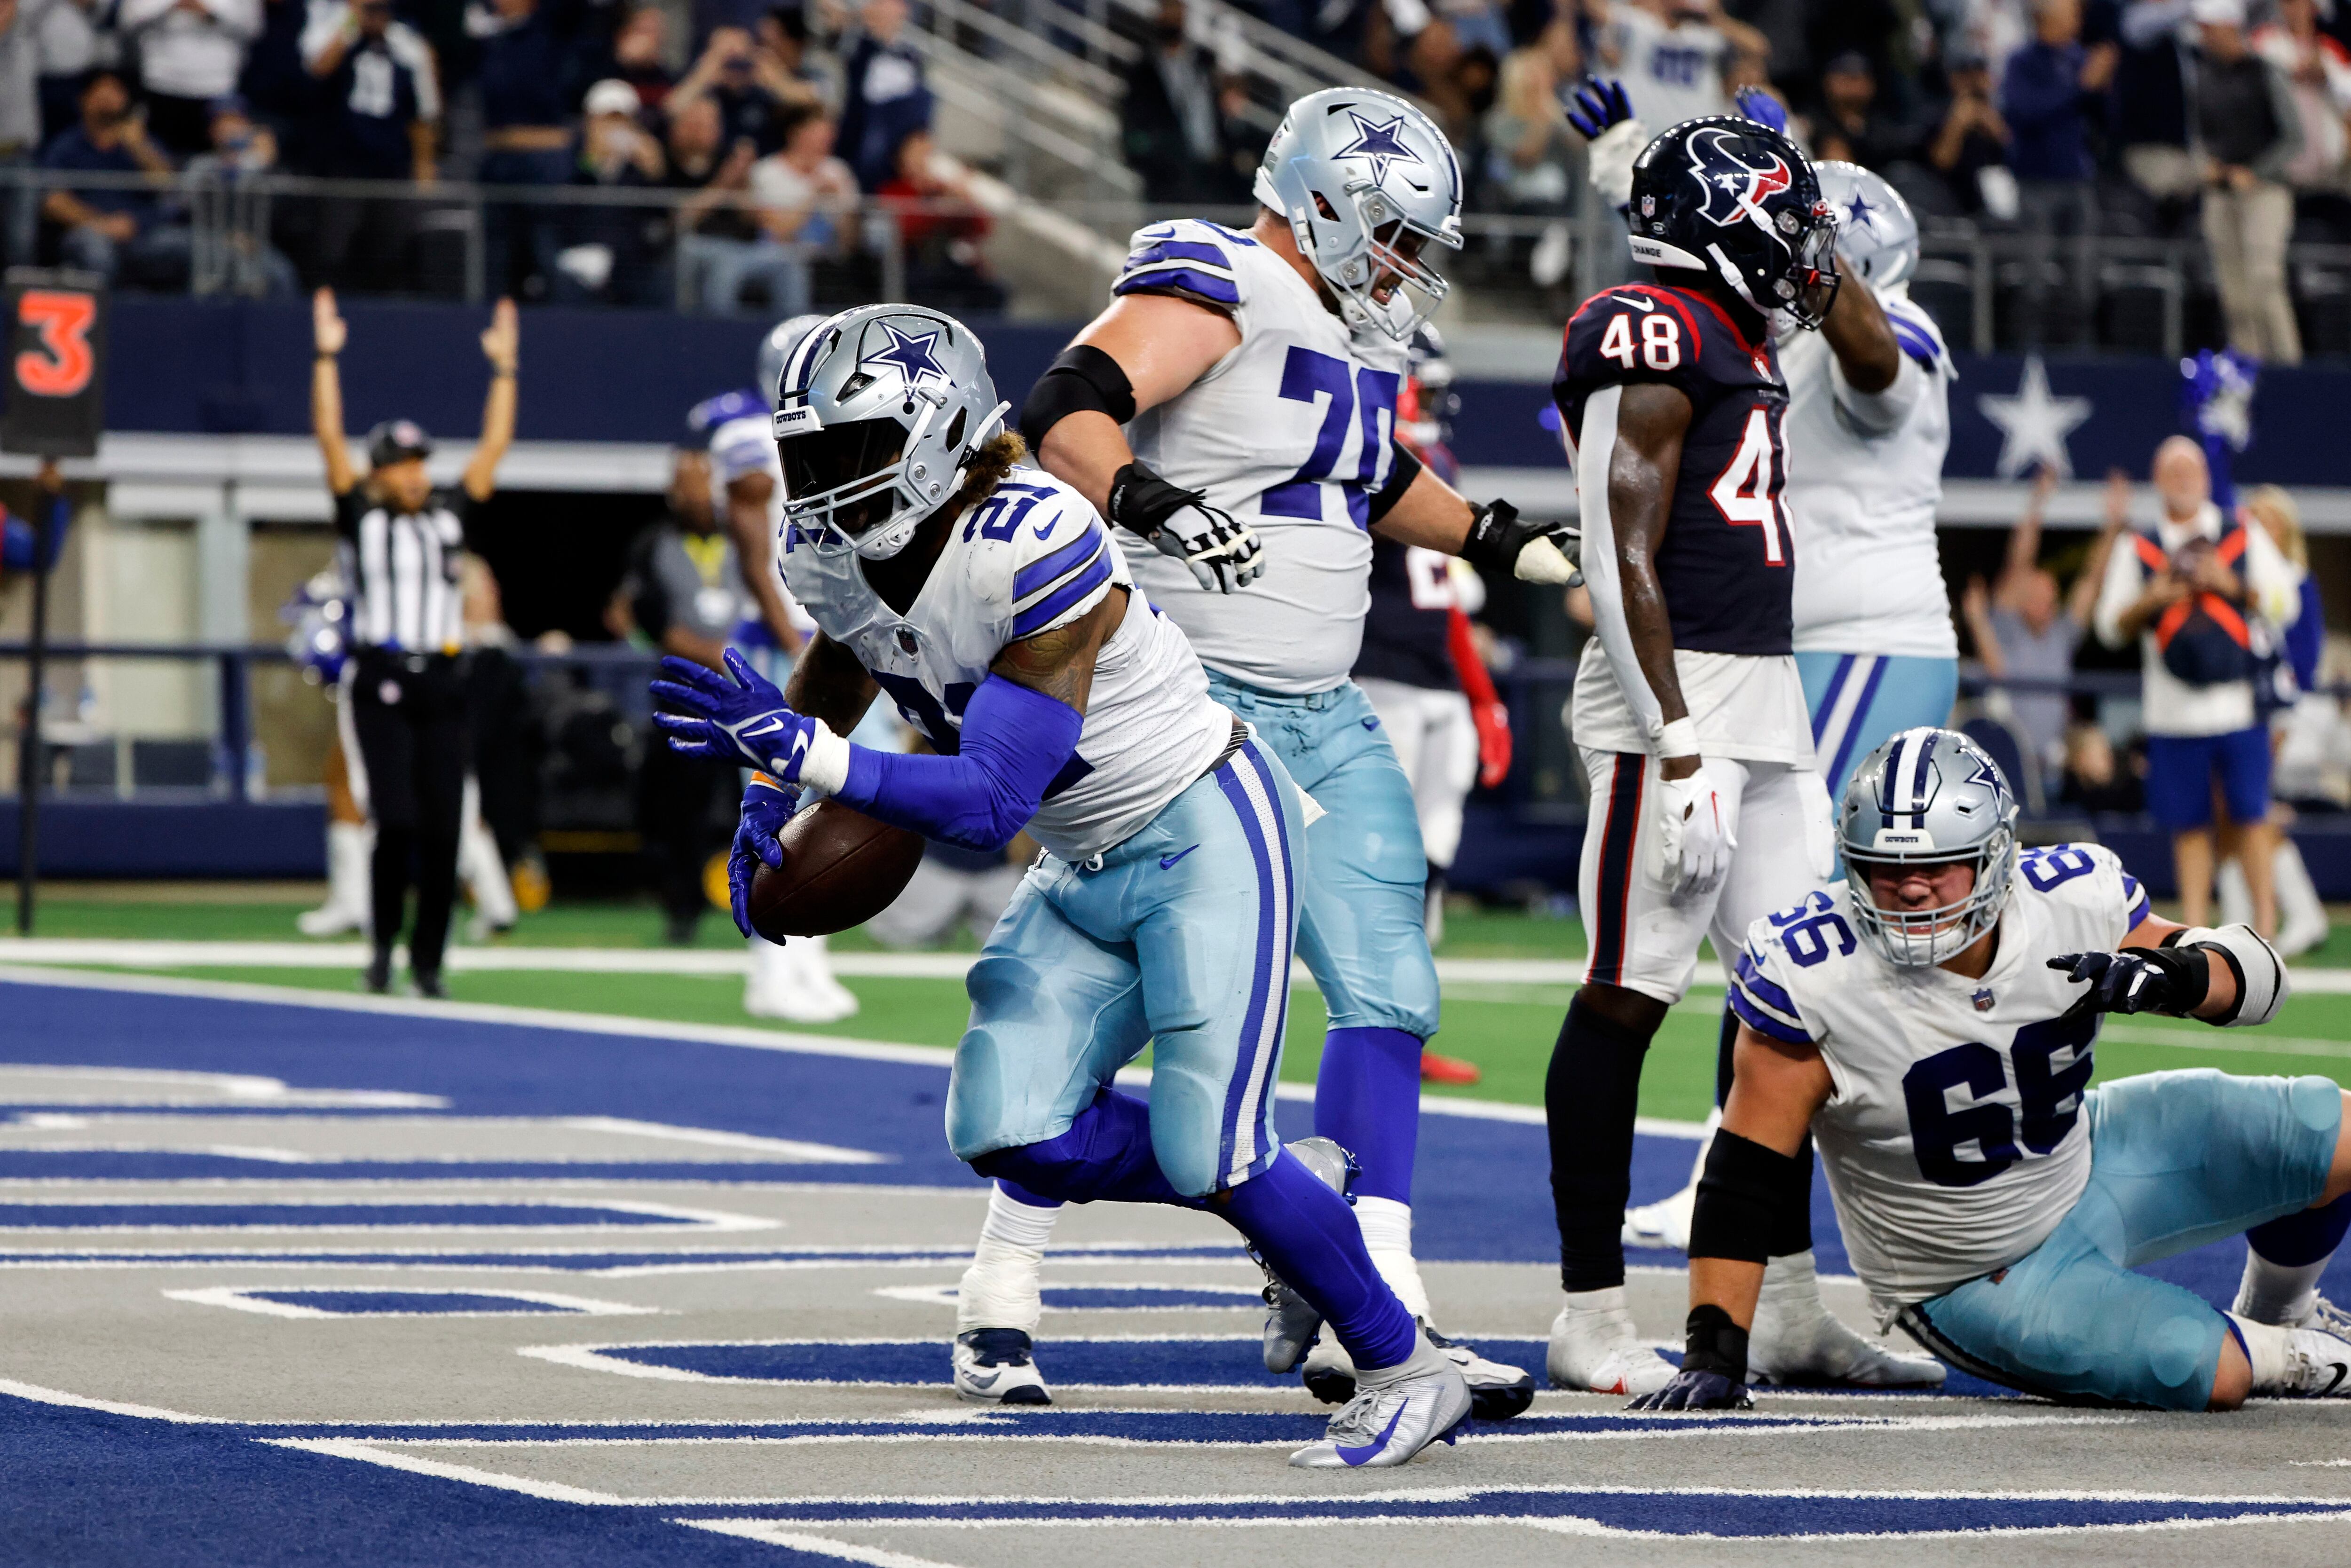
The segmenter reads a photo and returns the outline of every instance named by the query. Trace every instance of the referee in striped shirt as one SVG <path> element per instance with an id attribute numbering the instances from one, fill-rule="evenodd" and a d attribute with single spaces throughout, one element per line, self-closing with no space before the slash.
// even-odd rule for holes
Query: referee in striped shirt
<path id="1" fill-rule="evenodd" d="M 426 473 L 431 440 L 413 421 L 390 420 L 369 433 L 370 471 L 362 481 L 347 449 L 337 360 L 349 334 L 329 289 L 314 296 L 313 425 L 334 498 L 339 555 L 350 592 L 352 655 L 345 665 L 338 719 L 352 778 L 375 826 L 371 882 L 373 953 L 364 978 L 369 991 L 387 992 L 413 866 L 418 905 L 409 946 L 413 983 L 423 997 L 445 996 L 441 969 L 455 901 L 464 784 L 472 748 L 463 665 L 459 561 L 471 510 L 494 494 L 496 470 L 515 433 L 518 328 L 514 304 L 502 298 L 479 342 L 493 371 L 479 440 L 458 488 L 436 490 Z"/>

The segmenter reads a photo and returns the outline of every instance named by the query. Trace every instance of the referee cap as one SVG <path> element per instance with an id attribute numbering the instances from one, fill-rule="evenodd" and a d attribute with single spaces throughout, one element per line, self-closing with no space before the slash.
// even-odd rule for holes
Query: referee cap
<path id="1" fill-rule="evenodd" d="M 368 440 L 369 461 L 372 469 L 406 460 L 429 458 L 433 450 L 432 439 L 423 427 L 412 420 L 397 419 L 380 423 L 370 431 Z"/>

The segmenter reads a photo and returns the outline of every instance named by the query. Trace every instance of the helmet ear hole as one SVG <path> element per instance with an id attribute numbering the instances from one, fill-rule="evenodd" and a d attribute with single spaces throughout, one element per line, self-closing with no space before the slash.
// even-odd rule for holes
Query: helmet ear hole
<path id="1" fill-rule="evenodd" d="M 967 422 L 967 411 L 959 407 L 943 436 L 943 444 L 951 452 L 959 451 L 962 446 Z"/>
<path id="2" fill-rule="evenodd" d="M 1326 197 L 1318 192 L 1313 193 L 1313 201 L 1320 216 L 1324 220 L 1330 222 L 1338 222 L 1338 214 Z"/>

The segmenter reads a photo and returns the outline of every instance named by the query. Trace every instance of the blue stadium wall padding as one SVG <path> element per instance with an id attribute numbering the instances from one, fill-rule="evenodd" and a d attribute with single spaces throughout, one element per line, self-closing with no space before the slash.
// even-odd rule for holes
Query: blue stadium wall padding
<path id="1" fill-rule="evenodd" d="M 190 878 L 318 878 L 325 876 L 326 809 L 322 801 L 109 801 L 45 800 L 40 808 L 37 865 L 43 878 L 172 879 Z M 0 801 L 0 877 L 17 873 L 19 803 L 12 799 Z"/>

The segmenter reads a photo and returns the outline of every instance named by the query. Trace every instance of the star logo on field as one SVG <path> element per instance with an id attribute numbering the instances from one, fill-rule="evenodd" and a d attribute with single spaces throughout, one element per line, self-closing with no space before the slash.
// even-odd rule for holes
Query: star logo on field
<path id="1" fill-rule="evenodd" d="M 938 331 L 918 336 L 904 333 L 887 321 L 878 323 L 890 339 L 889 346 L 879 351 L 867 354 L 860 361 L 860 369 L 871 365 L 888 365 L 896 370 L 910 387 L 916 385 L 925 375 L 945 381 L 949 378 L 934 352 L 939 338 Z"/>
<path id="2" fill-rule="evenodd" d="M 2046 463 L 2061 478 L 2072 476 L 2066 437 L 2092 415 L 2093 402 L 2085 397 L 2053 395 L 2042 358 L 2028 356 L 2017 392 L 2012 397 L 1988 393 L 1976 399 L 1980 412 L 2002 432 L 2002 444 L 1995 470 L 2001 479 L 2016 479 Z"/>
<path id="3" fill-rule="evenodd" d="M 1391 162 L 1422 163 L 1421 156 L 1402 141 L 1403 116 L 1399 115 L 1385 123 L 1375 123 L 1359 111 L 1348 111 L 1357 131 L 1355 144 L 1340 150 L 1336 157 L 1365 157 L 1371 163 L 1374 184 L 1384 184 Z"/>
<path id="4" fill-rule="evenodd" d="M 1846 210 L 1846 222 L 1852 225 L 1874 229 L 1875 225 L 1873 214 L 1877 210 L 1867 204 L 1861 193 L 1856 190 Z"/>

